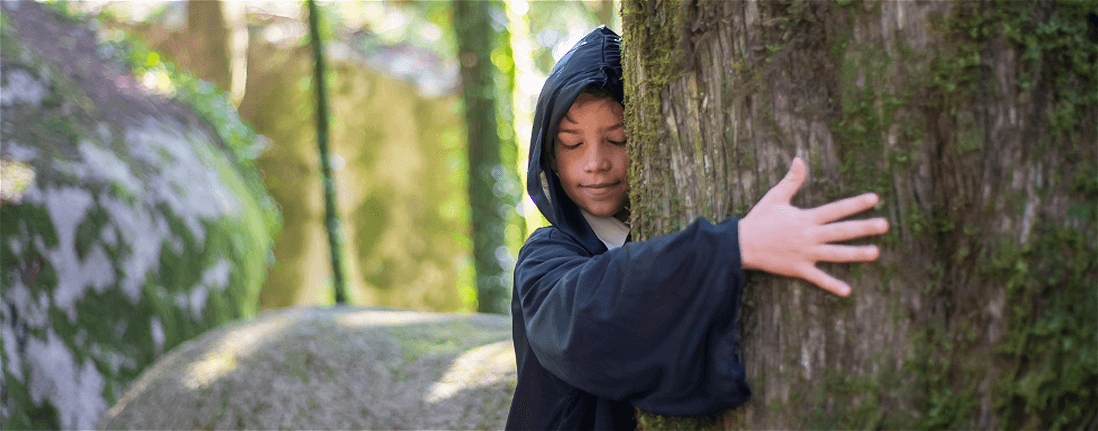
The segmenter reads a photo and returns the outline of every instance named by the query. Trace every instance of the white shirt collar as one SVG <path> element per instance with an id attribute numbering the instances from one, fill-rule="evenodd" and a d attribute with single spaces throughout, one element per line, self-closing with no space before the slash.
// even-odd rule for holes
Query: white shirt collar
<path id="1" fill-rule="evenodd" d="M 609 249 L 619 248 L 624 244 L 630 229 L 625 223 L 612 216 L 596 216 L 581 208 L 580 209 L 581 213 L 597 236 L 606 246 Z"/>

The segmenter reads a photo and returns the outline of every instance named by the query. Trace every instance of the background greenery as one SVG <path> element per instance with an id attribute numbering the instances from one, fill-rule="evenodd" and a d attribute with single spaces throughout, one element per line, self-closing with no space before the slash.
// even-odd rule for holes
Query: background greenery
<path id="1" fill-rule="evenodd" d="M 343 231 L 350 302 L 437 311 L 469 311 L 477 309 L 469 209 L 466 129 L 458 87 L 457 41 L 450 2 L 319 2 L 327 54 L 331 120 L 331 148 Z M 267 145 L 246 150 L 283 215 L 273 259 L 261 297 L 261 308 L 332 303 L 320 194 L 319 163 L 316 154 L 311 67 L 307 61 L 308 43 L 303 2 L 223 3 L 220 17 L 206 13 L 199 16 L 187 2 L 79 2 L 68 5 L 99 17 L 105 37 L 132 42 L 150 64 L 136 72 L 157 74 L 162 84 L 188 93 L 188 84 L 162 78 L 161 69 L 186 66 L 204 79 L 201 87 L 237 104 L 241 118 Z M 573 42 L 604 19 L 616 22 L 616 6 L 610 1 L 503 3 L 491 13 L 492 31 L 504 37 L 489 57 L 499 76 L 508 77 L 491 98 L 507 102 L 496 119 L 503 164 L 512 172 L 493 198 L 513 202 L 525 193 L 521 179 L 532 108 L 545 73 Z M 505 278 L 528 231 L 545 223 L 532 205 L 524 202 L 505 212 L 504 246 L 488 256 L 506 267 Z M 232 58 L 220 71 L 203 66 L 226 53 Z M 210 41 L 210 35 L 223 35 L 219 41 Z"/>

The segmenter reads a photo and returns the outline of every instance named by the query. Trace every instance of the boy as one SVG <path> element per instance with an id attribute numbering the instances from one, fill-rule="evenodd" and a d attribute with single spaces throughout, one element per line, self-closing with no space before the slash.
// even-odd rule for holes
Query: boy
<path id="1" fill-rule="evenodd" d="M 586 36 L 554 66 L 539 97 L 531 142 L 527 190 L 551 226 L 533 231 L 518 256 L 512 301 L 513 333 L 519 377 L 507 423 L 507 429 L 635 429 L 634 408 L 667 415 L 697 416 L 714 414 L 746 402 L 750 394 L 736 350 L 736 321 L 746 268 L 802 278 L 843 297 L 851 288 L 814 267 L 817 261 L 852 262 L 875 260 L 879 253 L 875 246 L 843 246 L 830 243 L 887 232 L 884 219 L 831 222 L 873 207 L 878 197 L 867 194 L 804 211 L 788 203 L 805 178 L 805 163 L 796 157 L 789 174 L 763 197 L 744 219 L 731 218 L 714 226 L 701 217 L 682 231 L 640 242 L 628 242 L 628 161 L 623 122 L 619 36 L 602 26 Z"/>

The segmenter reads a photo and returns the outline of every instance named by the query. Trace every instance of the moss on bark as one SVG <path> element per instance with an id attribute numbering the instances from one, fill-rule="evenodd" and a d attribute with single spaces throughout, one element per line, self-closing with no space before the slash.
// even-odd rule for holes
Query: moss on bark
<path id="1" fill-rule="evenodd" d="M 720 426 L 801 428 L 854 427 L 978 428 L 1087 427 L 1096 417 L 1083 407 L 1094 403 L 1098 394 L 1085 388 L 1098 380 L 1093 327 L 1098 293 L 1085 287 L 1098 282 L 1093 261 L 1098 181 L 1098 147 L 1094 146 L 1098 94 L 1094 66 L 1098 57 L 1098 12 L 1093 2 L 994 3 L 806 2 L 735 3 L 700 1 L 671 6 L 658 2 L 626 3 L 626 58 L 626 75 L 647 83 L 645 66 L 676 57 L 669 80 L 661 87 L 630 86 L 626 95 L 640 100 L 632 115 L 656 112 L 660 121 L 632 121 L 639 139 L 630 150 L 634 160 L 634 228 L 646 232 L 674 225 L 665 219 L 690 219 L 701 212 L 670 198 L 700 196 L 687 179 L 704 177 L 732 195 L 719 216 L 740 215 L 778 179 L 795 153 L 810 161 L 810 176 L 794 203 L 809 207 L 870 190 L 883 197 L 877 213 L 891 220 L 893 231 L 876 242 L 884 247 L 881 263 L 855 266 L 820 265 L 855 286 L 853 299 L 837 300 L 800 284 L 757 273 L 745 294 L 745 352 L 756 399 Z M 658 52 L 642 39 L 655 17 L 675 13 L 686 26 L 669 26 L 672 53 Z M 668 150 L 697 134 L 722 134 L 723 146 L 678 153 Z M 657 162 L 668 155 L 726 161 L 727 173 L 697 175 L 698 160 Z"/>

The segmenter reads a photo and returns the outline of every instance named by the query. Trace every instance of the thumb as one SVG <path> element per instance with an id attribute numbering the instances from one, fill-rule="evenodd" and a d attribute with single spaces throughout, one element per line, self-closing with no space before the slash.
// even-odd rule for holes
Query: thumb
<path id="1" fill-rule="evenodd" d="M 774 197 L 784 203 L 789 203 L 792 198 L 803 184 L 806 177 L 806 167 L 802 159 L 798 156 L 793 159 L 790 169 L 782 180 L 772 189 L 775 193 Z"/>

